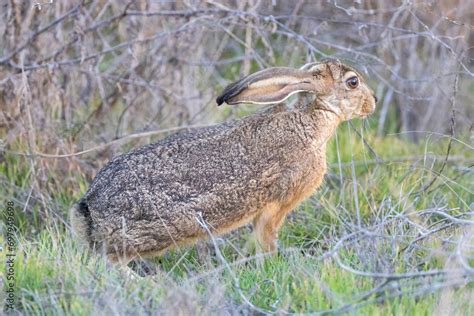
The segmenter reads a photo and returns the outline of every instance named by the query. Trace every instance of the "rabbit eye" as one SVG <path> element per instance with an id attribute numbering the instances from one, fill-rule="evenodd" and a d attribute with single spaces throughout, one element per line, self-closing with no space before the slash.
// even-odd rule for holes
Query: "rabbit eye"
<path id="1" fill-rule="evenodd" d="M 359 81 L 357 77 L 355 76 L 352 77 L 346 80 L 346 84 L 350 89 L 354 89 L 358 87 L 359 83 Z"/>

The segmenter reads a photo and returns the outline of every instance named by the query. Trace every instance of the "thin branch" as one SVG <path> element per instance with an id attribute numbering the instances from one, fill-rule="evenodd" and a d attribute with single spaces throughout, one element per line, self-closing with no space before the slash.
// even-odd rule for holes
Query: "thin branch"
<path id="1" fill-rule="evenodd" d="M 195 125 L 193 126 L 184 126 L 152 131 L 130 134 L 103 144 L 98 145 L 85 150 L 68 154 L 55 155 L 51 154 L 37 152 L 33 152 L 29 154 L 2 149 L 0 147 L 0 151 L 9 154 L 33 158 L 39 157 L 44 158 L 67 158 L 82 155 L 96 151 L 104 149 L 112 145 L 119 144 L 125 141 L 132 139 L 153 136 L 183 130 L 188 130 L 198 128 L 203 128 L 208 127 L 213 125 Z"/>
<path id="2" fill-rule="evenodd" d="M 6 64 L 9 60 L 28 46 L 30 45 L 33 40 L 41 34 L 53 27 L 57 25 L 67 18 L 74 17 L 80 11 L 81 3 L 58 18 L 42 28 L 41 28 L 28 37 L 26 40 L 13 51 L 7 54 L 0 58 L 0 64 Z"/>
<path id="3" fill-rule="evenodd" d="M 451 108 L 450 131 L 451 133 L 448 144 L 444 160 L 439 170 L 431 180 L 431 181 L 419 190 L 413 194 L 418 195 L 429 189 L 436 181 L 445 169 L 451 150 L 453 139 L 456 135 L 455 136 L 456 112 L 456 98 L 458 89 L 459 77 L 459 73 L 455 77 L 452 97 L 451 100 Z"/>

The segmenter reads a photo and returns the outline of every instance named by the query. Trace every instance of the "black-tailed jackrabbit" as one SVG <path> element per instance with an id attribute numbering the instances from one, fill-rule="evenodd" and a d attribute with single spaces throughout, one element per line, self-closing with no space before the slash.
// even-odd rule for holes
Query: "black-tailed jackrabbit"
<path id="1" fill-rule="evenodd" d="M 340 122 L 355 117 L 364 117 L 374 111 L 376 98 L 357 70 L 336 61 L 307 64 L 300 69 L 286 68 L 272 68 L 260 71 L 229 85 L 217 99 L 218 106 L 224 102 L 231 105 L 242 103 L 277 104 L 267 109 L 239 120 L 180 133 L 114 158 L 97 175 L 85 195 L 71 210 L 71 220 L 74 230 L 93 247 L 104 249 L 110 260 L 126 262 L 138 256 L 155 256 L 174 246 L 190 243 L 209 234 L 207 229 L 215 234 L 225 233 L 252 221 L 257 241 L 263 251 L 276 251 L 276 234 L 286 215 L 319 186 L 326 171 L 326 144 Z M 288 107 L 280 103 L 296 92 L 300 97 L 293 106 Z"/>

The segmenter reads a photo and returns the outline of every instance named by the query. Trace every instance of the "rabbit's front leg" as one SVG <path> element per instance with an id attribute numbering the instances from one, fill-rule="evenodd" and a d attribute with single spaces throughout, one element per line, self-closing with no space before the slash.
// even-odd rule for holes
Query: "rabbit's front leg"
<path id="1" fill-rule="evenodd" d="M 276 252 L 278 248 L 277 245 L 277 235 L 278 231 L 282 224 L 288 211 L 287 208 L 282 207 L 281 204 L 273 203 L 267 206 L 264 211 L 263 211 L 256 216 L 253 221 L 253 229 L 255 237 L 257 241 L 257 249 L 263 252 Z"/>

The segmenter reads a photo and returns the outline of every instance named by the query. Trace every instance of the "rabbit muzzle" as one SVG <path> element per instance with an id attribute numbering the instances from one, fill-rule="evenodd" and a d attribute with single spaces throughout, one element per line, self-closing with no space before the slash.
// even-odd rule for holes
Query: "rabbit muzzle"
<path id="1" fill-rule="evenodd" d="M 372 96 L 367 98 L 363 103 L 360 109 L 356 115 L 360 116 L 361 117 L 366 117 L 371 114 L 375 111 L 377 99 L 374 94 Z"/>

